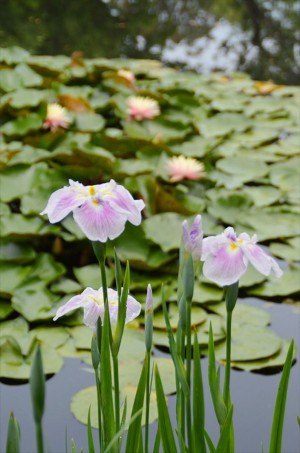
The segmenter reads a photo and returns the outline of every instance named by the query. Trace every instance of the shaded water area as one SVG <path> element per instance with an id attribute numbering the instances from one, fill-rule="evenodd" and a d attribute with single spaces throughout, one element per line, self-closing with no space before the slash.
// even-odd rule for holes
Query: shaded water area
<path id="1" fill-rule="evenodd" d="M 204 1 L 192 0 L 187 1 L 161 0 L 88 0 L 82 1 L 56 0 L 25 0 L 21 2 L 14 0 L 0 0 L 0 37 L 1 47 L 19 45 L 36 54 L 70 54 L 81 51 L 87 57 L 124 57 L 161 59 L 164 63 L 206 72 L 214 70 L 231 71 L 241 70 L 247 72 L 255 79 L 264 80 L 271 79 L 277 83 L 298 84 L 300 72 L 300 35 L 297 27 L 300 8 L 300 2 L 296 0 L 273 1 L 267 0 L 222 0 Z"/>

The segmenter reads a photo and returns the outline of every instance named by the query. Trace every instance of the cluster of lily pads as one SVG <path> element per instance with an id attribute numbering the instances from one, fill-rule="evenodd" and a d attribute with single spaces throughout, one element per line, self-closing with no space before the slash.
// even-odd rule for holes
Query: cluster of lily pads
<path id="1" fill-rule="evenodd" d="M 122 261 L 130 260 L 131 270 L 131 289 L 139 301 L 144 302 L 147 283 L 151 283 L 154 293 L 154 345 L 163 348 L 169 347 L 160 303 L 160 287 L 164 283 L 172 325 L 177 326 L 176 279 L 182 220 L 202 213 L 204 235 L 219 234 L 228 223 L 239 232 L 257 233 L 260 242 L 264 242 L 274 256 L 284 261 L 284 276 L 280 279 L 265 277 L 250 268 L 240 282 L 240 295 L 245 298 L 252 296 L 279 301 L 288 298 L 295 302 L 300 289 L 299 272 L 299 181 L 300 177 L 298 88 L 253 81 L 247 75 L 239 73 L 229 76 L 222 74 L 203 75 L 166 68 L 155 60 L 89 59 L 61 56 L 33 56 L 21 48 L 0 49 L 0 192 L 1 220 L 0 268 L 1 274 L 0 328 L 1 378 L 28 379 L 35 342 L 41 341 L 46 374 L 59 372 L 65 356 L 89 358 L 91 332 L 84 326 L 78 313 L 62 318 L 59 327 L 51 322 L 59 306 L 87 286 L 97 289 L 101 286 L 99 269 L 89 245 L 71 216 L 59 224 L 51 225 L 40 214 L 52 192 L 68 184 L 69 179 L 88 184 L 99 184 L 112 178 L 145 201 L 144 220 L 138 228 L 127 224 L 124 233 L 109 245 L 108 256 L 113 256 L 113 246 Z M 271 322 L 268 313 L 240 302 L 235 311 L 232 336 L 232 360 L 237 368 L 251 370 L 282 366 L 286 355 L 287 344 L 266 326 Z M 192 321 L 204 353 L 208 342 L 209 322 L 213 326 L 217 359 L 224 362 L 225 312 L 222 289 L 208 282 L 196 282 L 193 301 Z M 204 166 L 205 172 L 197 179 L 184 178 L 177 181 L 170 177 L 168 163 L 175 156 L 185 156 Z M 155 100 L 160 110 L 154 118 L 138 120 L 128 115 L 128 99 L 134 96 Z M 137 347 L 131 347 L 133 358 L 126 357 L 126 364 L 141 362 L 144 348 L 141 318 L 126 334 Z M 69 119 L 63 127 L 45 128 L 48 107 L 54 103 L 63 107 Z M 107 275 L 113 283 L 114 273 L 108 257 Z"/>

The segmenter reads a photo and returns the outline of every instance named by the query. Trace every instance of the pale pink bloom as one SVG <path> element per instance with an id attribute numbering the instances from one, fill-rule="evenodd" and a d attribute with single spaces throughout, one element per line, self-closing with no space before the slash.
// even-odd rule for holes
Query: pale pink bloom
<path id="1" fill-rule="evenodd" d="M 132 96 L 127 99 L 127 112 L 129 119 L 138 121 L 142 121 L 144 119 L 151 119 L 155 117 L 160 114 L 160 109 L 157 101 L 148 97 L 136 96 Z"/>
<path id="2" fill-rule="evenodd" d="M 122 186 L 117 184 L 114 180 L 99 185 L 85 186 L 83 184 L 69 180 L 70 185 L 56 191 L 51 196 L 45 209 L 41 214 L 47 214 L 49 218 L 50 223 L 56 223 L 60 221 L 70 213 L 73 212 L 74 219 L 89 240 L 96 241 L 105 242 L 109 239 L 114 239 L 120 235 L 123 231 L 127 220 L 135 225 L 141 224 L 141 212 L 145 205 L 142 200 L 134 200 L 129 191 Z"/>
<path id="3" fill-rule="evenodd" d="M 71 122 L 71 118 L 68 116 L 67 111 L 65 108 L 56 103 L 51 103 L 53 104 L 48 104 L 47 109 L 46 117 L 42 127 L 45 129 L 49 129 L 53 132 L 57 130 L 59 127 L 67 129 L 68 127 Z"/>
<path id="4" fill-rule="evenodd" d="M 221 286 L 226 286 L 237 282 L 246 271 L 249 262 L 262 274 L 267 276 L 273 271 L 277 277 L 281 277 L 283 273 L 275 260 L 264 251 L 261 247 L 256 244 L 257 240 L 256 234 L 251 238 L 247 233 L 243 233 L 237 236 L 233 228 L 228 226 L 221 235 L 211 236 L 203 239 L 202 254 L 201 260 L 204 261 L 203 272 L 205 277 Z"/>
<path id="5" fill-rule="evenodd" d="M 89 287 L 88 287 L 79 295 L 73 297 L 65 304 L 58 309 L 56 315 L 53 319 L 55 321 L 69 312 L 81 307 L 84 309 L 83 323 L 95 331 L 97 325 L 97 321 L 100 317 L 103 323 L 105 309 L 102 288 L 95 290 Z M 109 313 L 111 324 L 116 324 L 118 317 L 118 292 L 109 288 L 107 289 Z M 125 324 L 136 318 L 140 314 L 141 308 L 141 304 L 135 300 L 132 296 L 128 295 L 127 302 Z"/>
<path id="6" fill-rule="evenodd" d="M 133 84 L 135 80 L 135 76 L 133 72 L 129 70 L 123 69 L 119 69 L 117 73 L 118 76 L 122 78 L 127 80 L 130 84 Z"/>
<path id="7" fill-rule="evenodd" d="M 168 159 L 167 164 L 167 170 L 170 177 L 171 182 L 177 182 L 186 179 L 193 180 L 197 180 L 201 178 L 205 175 L 204 168 L 202 163 L 193 158 L 188 157 L 182 156 L 174 157 Z"/>
<path id="8" fill-rule="evenodd" d="M 184 245 L 186 250 L 192 257 L 193 261 L 199 260 L 201 258 L 202 250 L 203 232 L 201 215 L 197 215 L 190 229 L 187 220 L 184 221 L 182 225 L 183 233 L 183 237 Z"/>

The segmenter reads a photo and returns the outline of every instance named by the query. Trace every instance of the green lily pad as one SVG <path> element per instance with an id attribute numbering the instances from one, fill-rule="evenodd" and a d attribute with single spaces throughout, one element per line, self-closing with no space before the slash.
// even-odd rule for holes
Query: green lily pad
<path id="1" fill-rule="evenodd" d="M 26 287 L 15 290 L 12 299 L 12 307 L 26 319 L 31 322 L 41 320 L 49 320 L 53 318 L 56 312 L 54 304 L 57 300 L 57 296 L 53 295 L 47 288 L 40 288 L 40 284 L 36 286 Z"/>
<path id="2" fill-rule="evenodd" d="M 245 323 L 238 326 L 234 325 L 232 329 L 231 357 L 233 362 L 242 361 L 251 361 L 270 357 L 280 351 L 282 343 L 282 340 L 275 333 L 268 329 L 257 325 Z M 215 345 L 215 349 L 216 359 L 222 361 L 226 361 L 226 343 Z"/>
<path id="3" fill-rule="evenodd" d="M 288 261 L 300 261 L 300 252 L 299 254 L 300 246 L 300 237 L 295 237 L 295 238 L 288 240 L 287 243 L 279 243 L 275 242 L 270 244 L 270 252 L 274 255 L 284 259 Z"/>
<path id="4" fill-rule="evenodd" d="M 256 187 L 252 186 L 253 187 L 245 187 L 244 189 L 245 193 L 251 197 L 255 206 L 261 207 L 262 206 L 268 206 L 276 202 L 280 199 L 281 195 L 281 193 L 279 190 L 272 186 L 260 186 Z"/>
<path id="5" fill-rule="evenodd" d="M 194 327 L 202 323 L 206 320 L 206 311 L 199 307 L 200 306 L 192 305 L 191 319 L 192 327 Z M 169 305 L 169 317 L 172 330 L 176 330 L 179 319 L 179 314 L 177 304 L 173 303 Z M 159 329 L 166 330 L 166 327 L 164 315 L 162 312 L 155 312 L 153 319 L 153 325 L 155 329 Z"/>
<path id="6" fill-rule="evenodd" d="M 299 266 L 294 266 L 284 269 L 283 277 L 279 278 L 274 277 L 276 276 L 271 275 L 265 283 L 265 284 L 249 290 L 249 293 L 256 296 L 267 297 L 275 297 L 286 296 L 294 294 L 299 293 L 300 289 L 300 270 Z"/>
<path id="7" fill-rule="evenodd" d="M 80 325 L 82 326 L 77 326 L 70 328 L 67 329 L 74 341 L 76 349 L 84 349 L 89 350 L 91 346 L 92 334 L 92 332 L 90 328 L 84 325 Z"/>
<path id="8" fill-rule="evenodd" d="M 15 73 L 18 74 L 22 82 L 22 85 L 27 88 L 36 87 L 40 87 L 43 83 L 43 78 L 29 67 L 27 64 L 21 63 L 15 67 Z"/>
<path id="9" fill-rule="evenodd" d="M 238 328 L 245 324 L 249 324 L 261 327 L 267 326 L 270 322 L 271 318 L 269 313 L 266 311 L 241 302 L 238 300 L 233 313 L 232 320 L 232 324 Z M 225 319 L 226 317 L 226 307 L 224 302 L 217 304 L 207 304 L 206 307 L 211 311 L 221 316 Z"/>
<path id="10" fill-rule="evenodd" d="M 22 87 L 22 83 L 21 78 L 15 70 L 8 69 L 4 69 L 0 71 L 0 89 L 6 92 L 8 92 L 16 90 Z"/>
<path id="11" fill-rule="evenodd" d="M 11 263 L 0 263 L 1 281 L 1 294 L 6 295 L 12 295 L 15 289 L 23 282 L 24 282 L 27 276 L 30 271 L 30 266 L 25 266 L 21 267 Z"/>
<path id="12" fill-rule="evenodd" d="M 28 51 L 20 47 L 16 46 L 12 46 L 12 47 L 5 48 L 1 48 L 0 51 L 0 61 L 10 65 L 16 64 L 27 60 L 29 58 L 30 54 Z"/>
<path id="13" fill-rule="evenodd" d="M 103 128 L 105 124 L 104 118 L 100 115 L 95 113 L 89 112 L 86 112 L 82 113 L 76 113 L 75 115 L 75 119 L 76 123 L 75 126 L 77 130 L 87 132 L 97 132 L 103 129 Z"/>
<path id="14" fill-rule="evenodd" d="M 264 176 L 268 173 L 268 166 L 264 162 L 249 158 L 241 158 L 237 156 L 232 157 L 228 157 L 223 159 L 218 160 L 216 164 L 216 168 L 230 175 L 239 175 L 239 177 L 242 177 L 244 182 L 255 180 Z"/>
<path id="15" fill-rule="evenodd" d="M 221 137 L 229 134 L 235 131 L 242 132 L 250 128 L 252 124 L 248 118 L 243 115 L 232 113 L 219 113 L 210 118 L 204 119 L 197 124 L 201 134 L 205 137 Z"/>
<path id="16" fill-rule="evenodd" d="M 28 357 L 23 357 L 20 351 L 8 340 L 0 345 L 1 357 L 1 361 L 0 376 L 4 378 L 27 380 L 30 376 L 32 363 L 35 350 L 33 350 Z M 62 368 L 64 360 L 53 348 L 46 344 L 41 343 L 41 348 L 44 372 L 46 374 L 55 374 Z"/>
<path id="17" fill-rule="evenodd" d="M 182 232 L 182 223 L 185 219 L 185 217 L 181 215 L 173 213 L 164 213 L 155 215 L 144 221 L 142 225 L 145 233 L 146 237 L 153 242 L 159 245 L 165 252 L 179 248 Z"/>
<path id="18" fill-rule="evenodd" d="M 5 299 L 0 299 L 0 321 L 1 321 L 9 317 L 14 311 L 11 305 L 10 301 L 4 300 Z"/>
<path id="19" fill-rule="evenodd" d="M 102 283 L 99 265 L 93 264 L 85 266 L 79 268 L 72 268 L 75 276 L 79 282 L 83 287 L 90 287 L 94 289 L 98 289 L 101 287 Z M 114 278 L 114 271 L 111 269 L 106 269 L 107 283 L 108 286 L 111 286 Z"/>
<path id="20" fill-rule="evenodd" d="M 5 336 L 11 336 L 17 341 L 24 336 L 28 335 L 29 327 L 27 322 L 23 317 L 19 317 L 12 320 L 4 321 L 0 323 L 0 336 L 4 337 Z"/>
<path id="21" fill-rule="evenodd" d="M 278 369 L 283 367 L 285 363 L 288 350 L 290 344 L 289 341 L 281 339 L 281 348 L 278 352 L 271 356 L 264 359 L 247 361 L 240 361 L 232 362 L 232 366 L 239 369 L 246 371 L 255 371 L 262 370 L 266 371 L 272 369 Z M 294 355 L 297 353 L 295 348 Z"/>

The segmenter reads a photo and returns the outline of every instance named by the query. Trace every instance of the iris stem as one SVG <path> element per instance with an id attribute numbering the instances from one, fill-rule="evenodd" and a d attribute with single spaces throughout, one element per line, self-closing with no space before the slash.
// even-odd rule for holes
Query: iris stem
<path id="1" fill-rule="evenodd" d="M 43 435 L 42 427 L 42 423 L 40 422 L 36 422 L 35 426 L 36 428 L 36 438 L 38 453 L 44 453 Z"/>
<path id="2" fill-rule="evenodd" d="M 112 355 L 113 359 L 113 363 L 114 383 L 114 390 L 115 396 L 114 400 L 115 406 L 115 410 L 116 428 L 116 432 L 118 432 L 120 428 L 120 408 L 119 387 L 119 377 L 118 360 L 118 356 Z M 119 446 L 119 442 L 118 440 L 118 444 Z"/>
<path id="3" fill-rule="evenodd" d="M 103 451 L 102 429 L 101 409 L 101 390 L 100 381 L 98 373 L 98 370 L 95 370 L 95 377 L 97 393 L 97 401 L 98 429 L 99 443 L 99 447 L 100 451 Z"/>
<path id="4" fill-rule="evenodd" d="M 150 351 L 147 351 L 147 368 L 146 389 L 146 403 L 145 424 L 145 448 L 144 446 L 145 453 L 149 453 L 149 420 L 150 400 L 150 361 L 151 355 Z"/>
<path id="5" fill-rule="evenodd" d="M 191 348 L 191 303 L 187 302 L 186 307 L 186 327 L 187 325 L 186 334 L 187 343 L 186 346 L 186 372 L 187 382 L 190 389 L 191 386 L 191 355 L 192 357 Z M 188 444 L 191 452 L 192 446 L 192 437 L 191 406 L 190 395 L 186 397 L 186 414 L 187 428 Z"/>
<path id="6" fill-rule="evenodd" d="M 224 401 L 227 408 L 229 408 L 230 383 L 230 379 L 231 357 L 231 338 L 232 316 L 232 311 L 227 310 L 226 327 L 226 364 L 225 369 L 224 390 Z"/>

